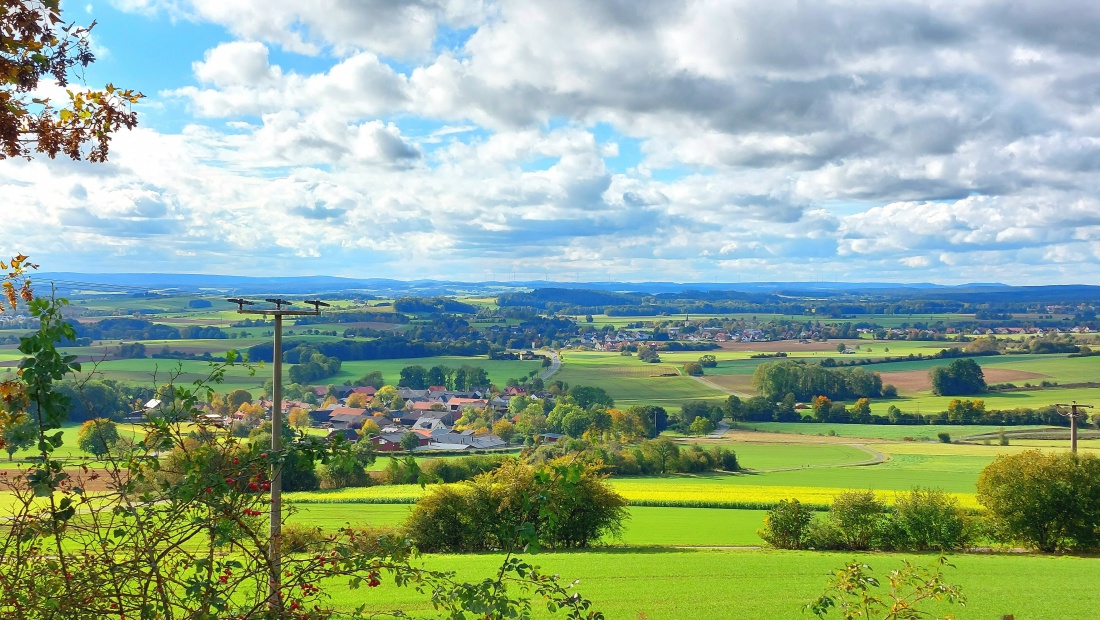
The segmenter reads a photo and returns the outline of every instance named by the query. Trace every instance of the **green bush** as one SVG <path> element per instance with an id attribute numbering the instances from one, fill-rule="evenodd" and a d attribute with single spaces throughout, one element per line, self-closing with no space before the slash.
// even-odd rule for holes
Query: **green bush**
<path id="1" fill-rule="evenodd" d="M 974 532 L 972 521 L 958 505 L 958 500 L 941 490 L 919 488 L 898 497 L 894 507 L 894 512 L 886 521 L 883 546 L 901 550 L 949 550 L 965 548 L 972 541 Z"/>
<path id="2" fill-rule="evenodd" d="M 421 467 L 421 473 L 431 479 L 444 483 L 453 483 L 468 480 L 480 474 L 496 469 L 504 462 L 505 457 L 501 456 L 479 455 L 472 455 L 458 458 L 437 458 L 426 461 Z"/>
<path id="3" fill-rule="evenodd" d="M 977 499 L 989 512 L 989 524 L 992 535 L 1003 542 L 1020 543 L 1048 552 L 1069 550 L 1082 551 L 1100 548 L 1100 457 L 1070 453 L 1052 454 L 1033 449 L 1016 454 L 1000 456 L 982 471 L 977 482 Z"/>
<path id="4" fill-rule="evenodd" d="M 281 545 L 283 550 L 289 553 L 314 553 L 324 551 L 328 538 L 319 527 L 310 527 L 295 525 L 288 525 L 283 527 L 282 532 Z"/>
<path id="5" fill-rule="evenodd" d="M 936 434 L 941 443 L 950 444 L 951 440 L 950 434 L 946 432 L 940 432 Z"/>
<path id="6" fill-rule="evenodd" d="M 872 491 L 848 491 L 835 497 L 826 519 L 835 524 L 847 549 L 856 550 L 869 550 L 878 542 L 883 529 L 883 521 L 886 515 L 886 506 L 876 498 Z"/>
<path id="7" fill-rule="evenodd" d="M 570 462 L 562 458 L 538 467 L 509 458 L 497 468 L 460 485 L 441 485 L 419 501 L 404 527 L 407 536 L 421 551 L 436 552 L 487 551 L 507 548 L 520 532 L 529 532 L 538 544 L 551 548 L 585 548 L 604 537 L 621 535 L 623 520 L 627 517 L 626 501 L 605 482 L 598 463 Z"/>
<path id="8" fill-rule="evenodd" d="M 804 544 L 806 548 L 817 550 L 843 550 L 849 548 L 842 532 L 834 520 L 827 517 L 817 516 L 810 521 L 806 530 Z"/>
<path id="9" fill-rule="evenodd" d="M 813 512 L 805 507 L 796 499 L 780 501 L 778 505 L 771 509 L 765 517 L 764 528 L 756 532 L 765 542 L 774 547 L 782 549 L 803 549 L 807 540 L 808 528 L 813 518 Z"/>

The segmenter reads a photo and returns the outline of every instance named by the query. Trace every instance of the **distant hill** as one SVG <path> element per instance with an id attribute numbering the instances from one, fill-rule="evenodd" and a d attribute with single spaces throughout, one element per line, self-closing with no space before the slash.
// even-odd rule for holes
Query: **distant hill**
<path id="1" fill-rule="evenodd" d="M 94 292 L 104 293 L 249 295 L 272 294 L 329 297 L 352 294 L 394 298 L 469 295 L 502 296 L 504 305 L 525 305 L 543 307 L 551 303 L 593 307 L 638 304 L 648 297 L 654 300 L 692 299 L 712 302 L 787 298 L 838 299 L 883 299 L 944 300 L 971 303 L 991 302 L 1092 303 L 1100 300 L 1100 287 L 1088 285 L 1013 286 L 997 283 L 976 283 L 949 286 L 925 283 L 853 282 L 751 282 L 729 283 L 623 282 L 550 282 L 544 281 L 488 282 L 465 282 L 430 280 L 407 281 L 382 278 L 357 278 L 326 276 L 272 277 L 193 274 L 160 274 L 140 273 L 94 274 L 67 272 L 42 272 L 33 277 L 38 284 L 53 283 L 61 295 Z"/>

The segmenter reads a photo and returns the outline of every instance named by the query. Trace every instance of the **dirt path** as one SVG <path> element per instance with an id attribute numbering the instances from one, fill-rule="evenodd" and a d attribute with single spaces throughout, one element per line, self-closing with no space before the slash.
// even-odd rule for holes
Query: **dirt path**
<path id="1" fill-rule="evenodd" d="M 757 473 L 764 473 L 810 469 L 823 469 L 845 467 L 850 467 L 869 466 L 879 464 L 891 460 L 890 456 L 859 443 L 845 443 L 841 445 L 846 445 L 860 450 L 866 452 L 871 458 L 856 462 L 849 463 L 824 464 L 764 469 L 747 469 L 746 471 Z"/>
<path id="2" fill-rule="evenodd" d="M 720 386 L 710 381 L 704 376 L 693 376 L 691 378 L 703 385 L 712 389 L 719 391 L 728 395 L 735 395 L 741 398 L 750 398 L 754 395 L 746 393 L 734 391 Z"/>

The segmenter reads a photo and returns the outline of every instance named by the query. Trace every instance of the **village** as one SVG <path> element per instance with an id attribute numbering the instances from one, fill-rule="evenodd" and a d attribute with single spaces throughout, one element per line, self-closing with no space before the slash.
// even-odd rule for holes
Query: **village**
<path id="1" fill-rule="evenodd" d="M 404 403 L 400 408 L 371 407 L 379 390 L 373 387 L 331 386 L 313 388 L 318 397 L 325 400 L 321 407 L 300 401 L 288 400 L 283 402 L 283 413 L 288 417 L 297 410 L 308 412 L 310 426 L 330 430 L 327 438 L 332 439 L 339 435 L 351 443 L 364 439 L 364 427 L 378 430 L 369 434 L 369 440 L 378 452 L 468 452 L 509 448 L 509 443 L 486 429 L 457 431 L 453 429 L 466 410 L 486 410 L 501 418 L 510 418 L 508 407 L 511 398 L 528 395 L 527 389 L 520 386 L 509 386 L 501 393 L 491 393 L 488 388 L 454 392 L 438 385 L 421 390 L 397 387 L 395 403 Z M 555 442 L 559 436 L 551 433 L 539 437 L 544 442 Z M 258 401 L 269 415 L 272 402 Z M 237 420 L 243 419 L 243 414 L 238 411 L 232 415 Z M 416 436 L 416 446 L 406 437 Z"/>

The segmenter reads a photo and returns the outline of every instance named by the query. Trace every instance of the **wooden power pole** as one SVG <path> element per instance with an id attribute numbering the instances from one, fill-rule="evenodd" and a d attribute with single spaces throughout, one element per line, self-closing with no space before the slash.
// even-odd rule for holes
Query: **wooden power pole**
<path id="1" fill-rule="evenodd" d="M 1062 416 L 1070 418 L 1070 426 L 1071 452 L 1076 454 L 1077 450 L 1077 419 L 1085 419 L 1086 415 L 1085 413 L 1078 414 L 1078 409 L 1091 409 L 1092 405 L 1082 405 L 1074 402 L 1070 404 L 1056 404 L 1057 407 L 1069 407 L 1071 412 L 1067 413 L 1059 412 Z"/>
<path id="2" fill-rule="evenodd" d="M 238 313 L 243 314 L 272 315 L 275 322 L 273 356 L 273 376 L 271 449 L 273 456 L 281 453 L 283 449 L 282 442 L 282 320 L 284 316 L 319 316 L 321 306 L 329 307 L 327 303 L 317 300 L 307 301 L 303 303 L 314 306 L 312 310 L 291 310 L 283 307 L 292 305 L 292 302 L 278 298 L 264 299 L 268 302 L 275 304 L 275 309 L 244 309 L 244 305 L 254 305 L 253 301 L 238 298 L 226 300 L 238 305 Z M 269 606 L 274 609 L 281 609 L 279 593 L 281 580 L 281 564 L 280 547 L 282 516 L 282 476 L 281 467 L 273 463 L 270 472 L 270 490 L 271 500 L 270 507 L 269 572 Z"/>

